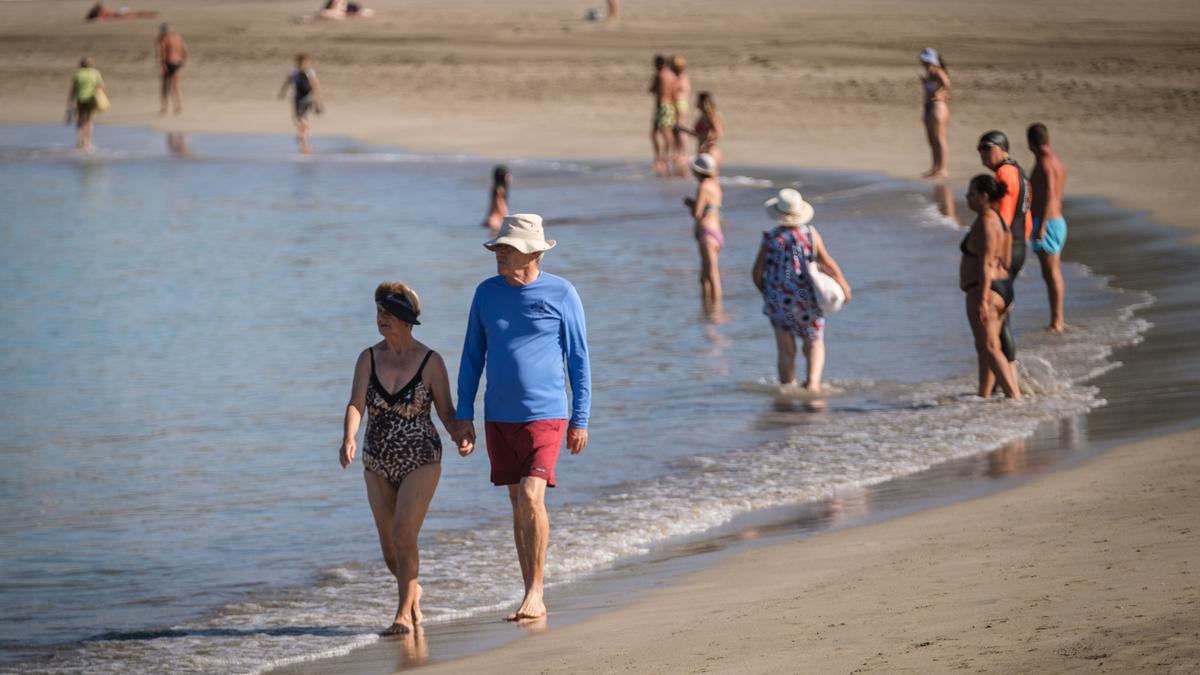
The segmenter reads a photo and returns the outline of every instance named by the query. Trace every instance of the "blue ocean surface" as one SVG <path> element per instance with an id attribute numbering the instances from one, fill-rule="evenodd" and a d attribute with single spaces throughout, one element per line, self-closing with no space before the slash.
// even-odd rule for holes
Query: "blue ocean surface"
<path id="1" fill-rule="evenodd" d="M 176 136 L 101 126 L 95 154 L 78 156 L 62 127 L 3 126 L 0 137 L 0 511 L 0 669 L 40 672 L 252 672 L 369 642 L 394 613 L 394 585 L 381 561 L 358 464 L 343 471 L 336 456 L 355 357 L 377 339 L 372 292 L 381 280 L 403 280 L 419 291 L 424 307 L 417 337 L 442 353 L 455 380 L 467 310 L 476 284 L 495 273 L 494 258 L 480 245 L 491 164 L 475 158 L 415 155 L 338 139 L 317 139 L 315 156 L 298 157 L 288 137 Z M 1151 299 L 1111 287 L 1080 265 L 1065 265 L 1072 330 L 1065 338 L 1044 335 L 1045 295 L 1033 265 L 1017 283 L 1016 322 L 1030 397 L 1019 404 L 973 398 L 976 362 L 957 279 L 960 223 L 940 212 L 929 186 L 839 172 L 730 170 L 724 178 L 726 245 L 720 259 L 726 296 L 719 316 L 701 310 L 692 224 L 680 200 L 695 191 L 691 181 L 654 179 L 643 164 L 512 160 L 511 211 L 541 213 L 557 245 L 543 267 L 575 284 L 587 311 L 593 378 L 590 444 L 581 456 L 563 456 L 549 501 L 553 531 L 547 571 L 550 584 L 568 583 L 685 536 L 695 536 L 747 512 L 813 501 L 990 450 L 1028 434 L 1041 422 L 1077 415 L 1104 403 L 1088 380 L 1112 366 L 1111 349 L 1137 341 L 1146 327 L 1131 311 Z M 816 224 L 854 287 L 853 303 L 827 321 L 827 378 L 840 393 L 819 404 L 771 396 L 776 346 L 749 274 L 767 219 L 761 203 L 783 186 L 796 186 L 817 206 Z M 490 486 L 485 452 L 460 459 L 444 434 L 443 475 L 421 537 L 426 620 L 433 623 L 505 608 L 520 598 L 506 491 Z"/>

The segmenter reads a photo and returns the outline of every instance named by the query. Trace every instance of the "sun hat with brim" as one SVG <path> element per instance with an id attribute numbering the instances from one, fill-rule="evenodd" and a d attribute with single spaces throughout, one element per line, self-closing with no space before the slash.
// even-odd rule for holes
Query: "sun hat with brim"
<path id="1" fill-rule="evenodd" d="M 509 245 L 524 253 L 529 254 L 546 251 L 556 246 L 556 240 L 545 240 L 542 217 L 536 214 L 513 214 L 505 217 L 497 236 L 483 243 L 484 247 L 490 250 L 499 245 Z"/>
<path id="2" fill-rule="evenodd" d="M 919 55 L 918 58 L 920 62 L 936 66 L 940 66 L 941 64 L 940 57 L 936 49 L 927 47 L 922 50 Z"/>
<path id="3" fill-rule="evenodd" d="M 811 221 L 814 215 L 814 207 L 803 199 L 801 193 L 792 188 L 786 188 L 779 191 L 777 196 L 767 200 L 764 204 L 767 214 L 781 224 L 792 225 L 804 225 Z"/>
<path id="4" fill-rule="evenodd" d="M 707 153 L 702 153 L 693 157 L 689 162 L 689 168 L 696 173 L 707 176 L 714 176 L 717 167 L 717 163 L 714 157 Z"/>

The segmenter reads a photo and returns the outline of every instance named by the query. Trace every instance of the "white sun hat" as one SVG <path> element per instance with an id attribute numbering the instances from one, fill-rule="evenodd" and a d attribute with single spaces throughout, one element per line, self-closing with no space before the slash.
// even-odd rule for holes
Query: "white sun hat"
<path id="1" fill-rule="evenodd" d="M 497 236 L 483 243 L 484 247 L 490 250 L 499 245 L 509 245 L 524 253 L 528 254 L 545 251 L 553 248 L 556 244 L 556 240 L 546 240 L 544 235 L 543 220 L 541 216 L 536 214 L 513 214 L 504 217 L 501 227 Z"/>
<path id="2" fill-rule="evenodd" d="M 766 211 L 773 219 L 782 224 L 791 225 L 804 225 L 811 221 L 814 215 L 814 209 L 812 205 L 804 200 L 800 192 L 792 188 L 786 188 L 779 191 L 777 196 L 767 200 L 764 204 Z"/>

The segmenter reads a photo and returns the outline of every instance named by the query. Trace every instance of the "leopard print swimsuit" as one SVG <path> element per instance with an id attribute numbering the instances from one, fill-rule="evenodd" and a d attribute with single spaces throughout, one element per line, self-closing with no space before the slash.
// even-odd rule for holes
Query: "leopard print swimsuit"
<path id="1" fill-rule="evenodd" d="M 431 420 L 432 393 L 422 380 L 422 371 L 433 352 L 429 350 L 412 379 L 397 392 L 389 394 L 380 382 L 375 371 L 374 351 L 371 347 L 371 373 L 366 396 L 366 403 L 369 416 L 364 438 L 363 459 L 364 467 L 398 486 L 408 474 L 425 465 L 440 462 L 442 453 L 441 440 Z"/>

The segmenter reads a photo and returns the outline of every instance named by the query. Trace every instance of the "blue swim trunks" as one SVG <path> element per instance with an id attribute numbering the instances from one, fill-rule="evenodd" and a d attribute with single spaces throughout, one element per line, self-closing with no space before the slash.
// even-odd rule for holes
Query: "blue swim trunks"
<path id="1" fill-rule="evenodd" d="M 1032 239 L 1032 247 L 1035 252 L 1043 252 L 1053 255 L 1061 255 L 1067 236 L 1067 224 L 1063 217 L 1050 218 L 1046 223 L 1042 240 Z M 1032 232 L 1036 235 L 1040 226 L 1040 218 L 1033 222 Z"/>

